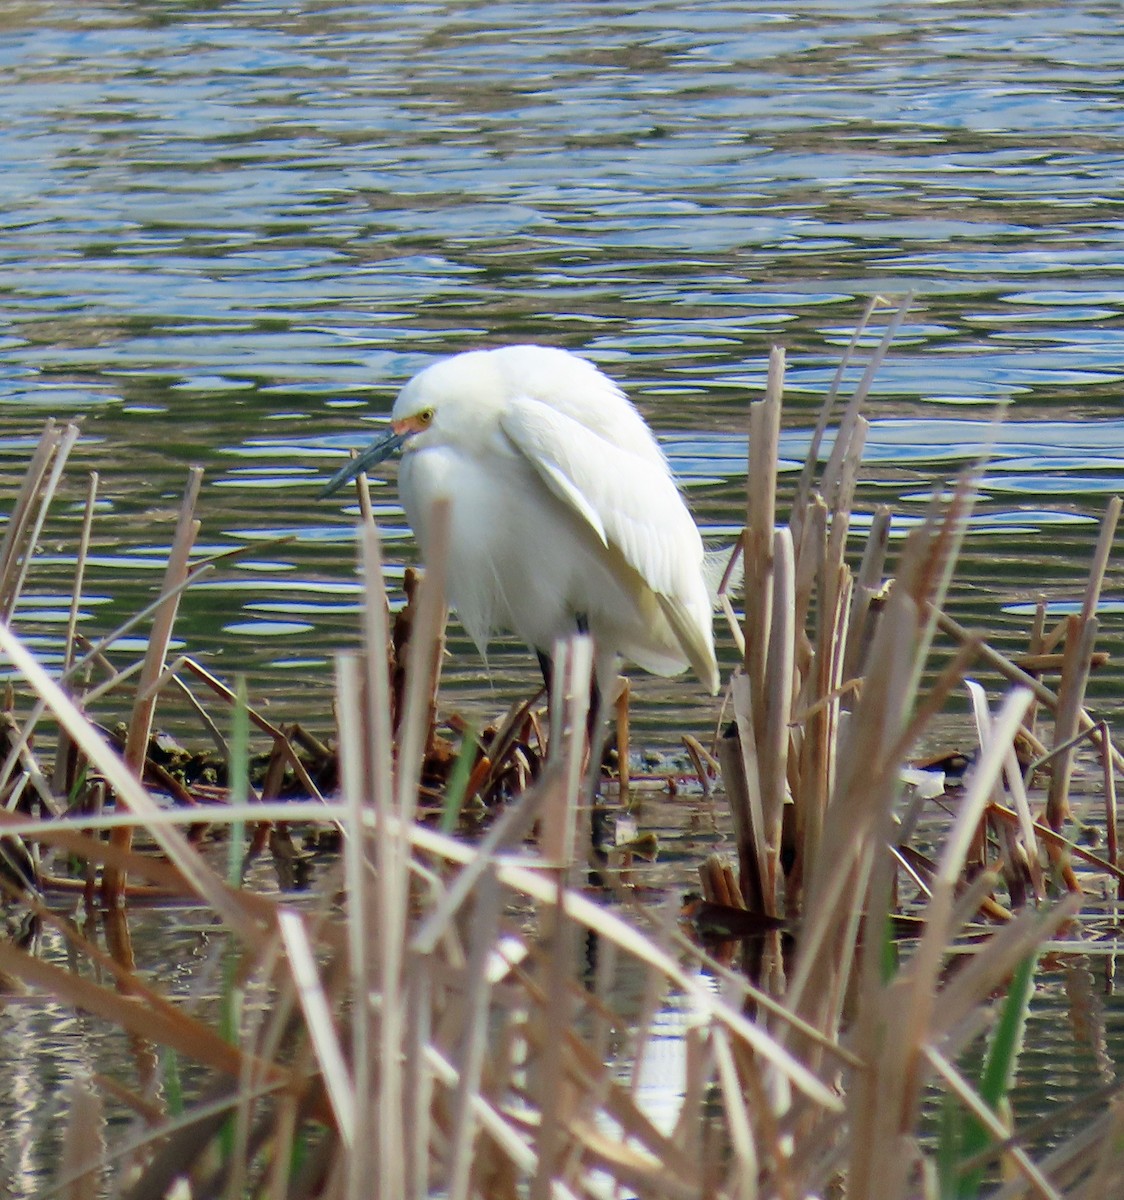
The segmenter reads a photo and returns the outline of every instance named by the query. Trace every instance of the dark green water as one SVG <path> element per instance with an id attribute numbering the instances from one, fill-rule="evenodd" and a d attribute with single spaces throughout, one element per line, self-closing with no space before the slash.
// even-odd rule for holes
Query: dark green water
<path id="1" fill-rule="evenodd" d="M 329 727 L 332 652 L 357 640 L 351 521 L 344 505 L 313 498 L 347 446 L 363 442 L 403 381 L 439 354 L 527 339 L 559 344 L 592 357 L 627 388 L 663 439 L 702 525 L 720 541 L 739 526 L 746 405 L 760 394 L 770 345 L 784 344 L 789 360 L 783 459 L 796 466 L 845 342 L 871 294 L 916 292 L 913 310 L 875 385 L 860 511 L 889 502 L 908 528 L 944 479 L 974 457 L 996 403 L 1009 406 L 952 604 L 961 620 L 1024 639 L 1035 595 L 1047 592 L 1057 613 L 1078 601 L 1100 511 L 1124 482 L 1124 230 L 1120 218 L 1124 36 L 1114 5 L 809 3 L 758 11 L 711 3 L 586 4 L 150 3 L 103 0 L 77 5 L 11 0 L 0 12 L 0 511 L 4 511 L 44 418 L 81 419 L 84 433 L 18 624 L 49 659 L 56 654 L 86 470 L 103 479 L 82 629 L 96 637 L 151 599 L 189 464 L 203 465 L 201 554 L 291 536 L 290 544 L 253 552 L 185 597 L 176 638 L 224 677 L 246 672 L 252 697 L 278 719 Z M 496 645 L 488 669 L 454 636 L 446 688 L 449 704 L 491 716 L 533 684 L 533 664 L 521 647 Z M 690 683 L 638 680 L 637 739 L 669 743 L 684 728 L 706 735 L 718 711 Z M 1115 720 L 1121 714 L 1121 572 L 1114 562 L 1105 590 L 1102 643 L 1116 658 L 1093 684 L 1092 703 Z M 391 480 L 377 494 L 393 579 L 412 553 Z M 24 1189 L 44 1163 L 15 1154 L 5 1167 Z M 1065 1031 L 1064 1001 L 1049 1019 Z"/>

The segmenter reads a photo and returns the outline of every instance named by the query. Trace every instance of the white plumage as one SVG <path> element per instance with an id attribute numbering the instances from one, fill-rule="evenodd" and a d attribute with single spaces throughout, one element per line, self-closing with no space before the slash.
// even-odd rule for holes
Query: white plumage
<path id="1" fill-rule="evenodd" d="M 673 675 L 691 666 L 707 690 L 717 691 L 718 681 L 702 540 L 651 431 L 620 389 L 588 361 L 560 349 L 523 345 L 456 355 L 424 369 L 403 388 L 391 411 L 392 435 L 379 440 L 335 476 L 326 493 L 401 446 L 400 497 L 425 559 L 431 545 L 427 522 L 435 499 L 446 496 L 450 504 L 451 546 L 447 568 L 449 599 L 481 653 L 494 632 L 507 629 L 548 656 L 556 640 L 577 631 L 582 620 L 593 638 L 599 673 L 612 669 L 618 655 L 658 675 Z"/>

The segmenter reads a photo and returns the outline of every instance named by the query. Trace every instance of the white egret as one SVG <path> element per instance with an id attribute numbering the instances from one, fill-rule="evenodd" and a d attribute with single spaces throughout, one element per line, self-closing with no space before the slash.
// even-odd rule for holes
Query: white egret
<path id="1" fill-rule="evenodd" d="M 619 656 L 663 677 L 691 668 L 711 694 L 719 685 L 702 540 L 662 452 L 643 418 L 621 390 L 591 363 L 569 352 L 533 344 L 458 354 L 429 366 L 405 385 L 392 408 L 391 429 L 344 466 L 324 488 L 323 497 L 402 448 L 398 493 L 425 560 L 429 544 L 428 516 L 437 497 L 449 499 L 451 545 L 447 567 L 449 600 L 482 655 L 493 631 L 510 630 L 536 650 L 546 672 L 555 640 L 584 629 L 593 638 L 597 676 L 603 681 L 613 678 Z"/>

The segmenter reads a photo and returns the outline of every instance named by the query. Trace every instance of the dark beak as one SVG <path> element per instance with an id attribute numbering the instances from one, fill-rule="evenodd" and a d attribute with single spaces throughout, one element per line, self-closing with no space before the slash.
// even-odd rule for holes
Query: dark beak
<path id="1" fill-rule="evenodd" d="M 409 435 L 390 432 L 378 438 L 356 456 L 348 461 L 329 481 L 318 495 L 318 499 L 327 498 L 361 473 L 383 461 L 399 449 Z"/>

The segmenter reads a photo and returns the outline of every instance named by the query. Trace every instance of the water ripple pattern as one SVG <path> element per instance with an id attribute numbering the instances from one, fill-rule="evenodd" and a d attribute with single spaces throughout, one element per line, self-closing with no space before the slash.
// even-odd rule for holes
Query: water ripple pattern
<path id="1" fill-rule="evenodd" d="M 346 0 L 145 6 L 29 0 L 0 12 L 0 450 L 7 496 L 43 418 L 82 418 L 84 433 L 66 503 L 33 578 L 26 622 L 48 651 L 56 642 L 85 467 L 102 473 L 102 497 L 82 628 L 101 633 L 149 598 L 189 463 L 206 466 L 202 511 L 207 552 L 249 545 L 251 552 L 184 599 L 180 639 L 221 673 L 248 670 L 252 690 L 311 723 L 328 720 L 331 651 L 355 641 L 351 510 L 313 497 L 345 448 L 373 434 L 403 379 L 441 353 L 526 339 L 556 343 L 592 356 L 623 383 L 657 428 L 704 527 L 719 542 L 738 528 L 746 403 L 760 393 L 769 345 L 780 340 L 790 356 L 783 462 L 787 482 L 866 298 L 915 291 L 915 307 L 874 387 L 862 507 L 891 503 L 904 531 L 983 443 L 997 443 L 967 547 L 959 611 L 991 626 L 1044 590 L 1068 603 L 1107 495 L 1121 488 L 1124 253 L 1117 201 L 1124 154 L 1121 22 L 1102 5 L 837 2 L 765 13 L 716 3 L 383 5 Z M 499 645 L 485 666 L 454 636 L 450 687 L 492 709 L 529 685 L 534 674 L 521 649 Z M 390 477 L 374 489 L 395 583 L 412 552 Z M 642 682 L 653 731 L 674 726 L 693 692 Z M 1002 409 L 1001 433 L 985 426 Z"/>

